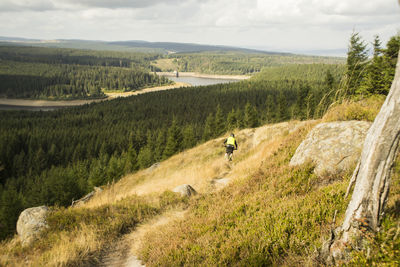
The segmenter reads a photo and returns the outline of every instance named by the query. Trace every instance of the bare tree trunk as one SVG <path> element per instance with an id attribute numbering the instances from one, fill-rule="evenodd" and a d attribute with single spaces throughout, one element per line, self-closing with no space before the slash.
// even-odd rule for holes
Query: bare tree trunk
<path id="1" fill-rule="evenodd" d="M 352 197 L 346 211 L 343 223 L 335 240 L 329 244 L 329 248 L 330 260 L 334 262 L 343 258 L 346 256 L 346 249 L 350 247 L 358 247 L 362 246 L 362 234 L 361 229 L 375 231 L 379 230 L 380 221 L 383 214 L 389 191 L 391 169 L 399 147 L 400 131 L 400 56 L 399 56 L 396 69 L 396 73 L 389 93 L 379 113 L 367 134 L 359 164 L 353 174 L 348 192 L 354 181 L 355 185 Z"/>

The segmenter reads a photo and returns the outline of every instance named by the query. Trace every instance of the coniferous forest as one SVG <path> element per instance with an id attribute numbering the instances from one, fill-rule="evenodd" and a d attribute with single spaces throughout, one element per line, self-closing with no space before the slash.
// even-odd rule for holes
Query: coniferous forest
<path id="1" fill-rule="evenodd" d="M 105 97 L 104 91 L 110 90 L 125 91 L 133 91 L 148 87 L 166 84 L 170 82 L 165 78 L 149 73 L 149 61 L 156 59 L 159 55 L 137 54 L 130 55 L 120 52 L 98 52 L 67 49 L 33 48 L 21 47 L 0 47 L 0 97 L 38 99 L 76 99 L 99 98 Z"/>
<path id="2" fill-rule="evenodd" d="M 66 206 L 98 186 L 118 180 L 124 174 L 148 167 L 177 153 L 232 130 L 295 119 L 303 120 L 321 117 L 345 86 L 355 96 L 368 93 L 387 93 L 384 89 L 377 92 L 371 92 L 368 85 L 375 70 L 391 75 L 394 66 L 383 63 L 376 68 L 372 67 L 379 60 L 374 58 L 370 60 L 364 59 L 365 69 L 354 83 L 360 83 L 351 89 L 349 81 L 355 71 L 351 62 L 346 65 L 336 64 L 299 64 L 265 67 L 251 79 L 235 83 L 183 88 L 156 92 L 47 112 L 13 111 L 0 111 L 0 239 L 6 238 L 15 232 L 15 224 L 19 214 L 25 208 L 44 204 Z M 76 62 L 64 66 L 60 61 L 48 63 L 49 56 L 32 56 L 32 61 L 17 62 L 15 54 L 14 59 L 10 57 L 2 59 L 1 67 L 6 66 L 11 61 L 24 65 L 28 69 L 42 64 L 53 66 L 44 71 L 52 71 L 58 75 L 64 73 L 77 83 L 81 77 L 96 77 L 91 80 L 102 87 L 110 75 L 110 84 L 116 79 L 129 80 L 130 75 L 124 76 L 124 71 L 131 73 L 137 70 L 126 70 L 126 66 L 109 67 L 101 65 L 108 60 L 88 57 L 85 64 Z M 398 56 L 390 52 L 400 44 L 399 37 L 394 37 L 389 42 L 386 49 L 380 48 L 377 57 L 386 57 L 380 61 L 390 62 Z M 48 91 L 32 90 L 31 97 L 39 97 Z M 354 53 L 355 57 L 362 55 L 366 47 Z M 387 87 L 388 79 L 381 81 L 382 89 Z M 144 62 L 144 58 L 132 56 L 130 64 L 138 58 Z M 41 84 L 40 79 L 45 77 L 38 72 L 37 83 Z M 113 54 L 108 57 L 111 63 L 117 57 Z M 361 40 L 355 40 L 355 44 L 363 44 Z M 27 91 L 16 94 L 22 97 Z M 142 63 L 141 68 L 145 69 L 146 63 Z M 343 82 L 343 77 L 347 77 L 347 82 Z M 141 74 L 133 77 L 146 77 Z"/>

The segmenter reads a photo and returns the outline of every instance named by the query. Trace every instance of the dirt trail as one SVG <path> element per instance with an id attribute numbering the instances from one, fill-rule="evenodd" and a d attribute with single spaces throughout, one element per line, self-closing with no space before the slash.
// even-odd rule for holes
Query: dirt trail
<path id="1" fill-rule="evenodd" d="M 164 213 L 156 217 L 145 223 L 138 226 L 135 230 L 128 234 L 124 235 L 121 239 L 110 245 L 101 260 L 100 266 L 108 267 L 140 267 L 144 266 L 141 262 L 136 256 L 147 233 L 153 232 L 156 228 L 161 227 L 171 222 L 183 219 L 186 211 L 178 210 L 172 210 Z"/>
<path id="2" fill-rule="evenodd" d="M 171 190 L 178 185 L 189 184 L 200 194 L 205 194 L 219 190 L 238 179 L 245 177 L 260 165 L 266 155 L 280 146 L 279 137 L 295 130 L 306 123 L 304 122 L 285 122 L 279 124 L 266 126 L 254 129 L 246 129 L 236 133 L 239 141 L 239 150 L 234 153 L 234 162 L 228 163 L 224 158 L 224 151 L 221 147 L 223 138 L 212 140 L 193 149 L 186 151 L 152 167 L 134 174 L 128 175 L 102 192 L 95 196 L 92 200 L 85 204 L 89 208 L 112 202 L 134 194 L 139 195 L 157 194 L 166 190 Z M 185 211 L 174 210 L 160 215 L 138 227 L 132 232 L 124 236 L 114 244 L 110 244 L 110 248 L 102 258 L 102 266 L 128 266 L 132 267 L 143 266 L 136 256 L 147 233 L 153 232 L 158 227 L 163 226 L 175 220 L 183 219 Z"/>

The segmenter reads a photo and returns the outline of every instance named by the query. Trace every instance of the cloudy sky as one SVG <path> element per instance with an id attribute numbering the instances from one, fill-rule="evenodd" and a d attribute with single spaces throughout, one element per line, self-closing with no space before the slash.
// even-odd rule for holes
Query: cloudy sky
<path id="1" fill-rule="evenodd" d="M 122 40 L 137 40 L 179 42 L 226 45 L 289 52 L 334 49 L 346 49 L 349 37 L 353 30 L 359 32 L 367 42 L 372 42 L 373 36 L 378 34 L 384 42 L 400 31 L 400 8 L 397 0 L 243 0 L 0 0 L 0 36 L 33 38 L 40 39 L 77 39 L 113 41 Z"/>

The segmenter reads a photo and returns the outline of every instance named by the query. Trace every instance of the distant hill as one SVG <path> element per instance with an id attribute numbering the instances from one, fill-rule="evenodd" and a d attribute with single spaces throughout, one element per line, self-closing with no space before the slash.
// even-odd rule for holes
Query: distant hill
<path id="1" fill-rule="evenodd" d="M 207 45 L 188 43 L 163 42 L 156 42 L 134 41 L 123 41 L 119 42 L 112 42 L 108 44 L 121 46 L 126 47 L 144 47 L 156 49 L 161 49 L 166 51 L 169 53 L 196 52 L 219 51 L 232 51 L 254 53 L 259 53 L 278 54 L 282 54 L 284 53 L 262 51 L 260 50 L 242 48 L 226 46 L 214 45 Z"/>
<path id="2" fill-rule="evenodd" d="M 104 50 L 122 51 L 141 52 L 152 52 L 168 54 L 171 53 L 216 52 L 216 51 L 223 52 L 233 51 L 247 53 L 283 54 L 290 55 L 286 53 L 270 52 L 259 50 L 217 45 L 208 45 L 188 43 L 162 42 L 150 42 L 138 40 L 109 42 L 105 41 L 91 40 L 65 39 L 49 40 L 30 39 L 15 37 L 0 37 L 0 45 L 8 45 L 11 43 L 14 45 L 23 45 L 45 47 L 72 48 L 81 49 Z"/>

